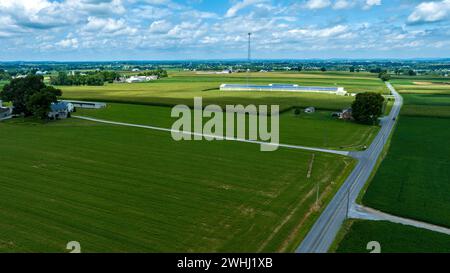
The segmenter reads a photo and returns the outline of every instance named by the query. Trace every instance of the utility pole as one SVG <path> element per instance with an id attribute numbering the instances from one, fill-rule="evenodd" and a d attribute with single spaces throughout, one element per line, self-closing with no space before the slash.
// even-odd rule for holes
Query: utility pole
<path id="1" fill-rule="evenodd" d="M 252 33 L 249 32 L 248 35 L 248 60 L 247 77 L 247 86 L 251 85 L 250 84 L 250 77 L 251 61 L 251 37 Z"/>

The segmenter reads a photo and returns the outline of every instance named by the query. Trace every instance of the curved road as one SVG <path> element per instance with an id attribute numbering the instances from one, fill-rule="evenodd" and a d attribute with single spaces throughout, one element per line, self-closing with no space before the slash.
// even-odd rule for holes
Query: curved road
<path id="1" fill-rule="evenodd" d="M 359 194 L 368 180 L 393 130 L 403 104 L 403 99 L 395 90 L 390 83 L 385 83 L 395 97 L 395 102 L 393 107 L 389 116 L 385 117 L 381 120 L 381 130 L 367 150 L 363 152 L 354 152 L 350 153 L 351 156 L 357 158 L 359 161 L 356 167 L 321 215 L 314 225 L 297 250 L 296 253 L 327 253 L 341 227 L 344 220 L 348 218 L 349 209 L 354 205 Z"/>

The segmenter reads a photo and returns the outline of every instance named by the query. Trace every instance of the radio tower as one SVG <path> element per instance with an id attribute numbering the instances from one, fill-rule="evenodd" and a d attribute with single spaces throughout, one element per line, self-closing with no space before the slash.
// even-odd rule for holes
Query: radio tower
<path id="1" fill-rule="evenodd" d="M 250 84 L 249 82 L 250 78 L 251 64 L 251 37 L 252 33 L 249 32 L 248 35 L 248 60 L 247 77 L 247 86 L 251 85 Z"/>

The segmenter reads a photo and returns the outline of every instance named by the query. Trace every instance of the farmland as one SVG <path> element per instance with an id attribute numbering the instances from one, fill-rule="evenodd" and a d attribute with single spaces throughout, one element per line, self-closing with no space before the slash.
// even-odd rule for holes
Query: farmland
<path id="1" fill-rule="evenodd" d="M 378 126 L 371 126 L 361 125 L 351 122 L 333 119 L 330 112 L 326 111 L 322 111 L 311 114 L 306 114 L 302 113 L 299 117 L 294 115 L 293 111 L 289 111 L 281 114 L 280 119 L 280 141 L 285 144 L 289 144 L 337 149 L 344 149 L 348 150 L 357 149 L 364 145 L 368 145 L 379 130 Z M 166 128 L 170 128 L 175 120 L 171 118 L 171 108 L 153 106 L 121 104 L 114 103 L 108 104 L 107 108 L 98 110 L 81 109 L 75 114 L 79 115 L 98 118 L 107 120 L 155 126 Z"/>
<path id="2" fill-rule="evenodd" d="M 388 155 L 381 166 L 363 199 L 363 204 L 397 215 L 416 219 L 440 225 L 450 226 L 450 216 L 448 212 L 450 208 L 450 201 L 448 193 L 450 189 L 450 163 L 449 159 L 450 149 L 448 142 L 450 135 L 450 120 L 446 119 L 402 116 L 396 132 L 393 137 L 391 147 Z"/>
<path id="3" fill-rule="evenodd" d="M 380 243 L 382 253 L 450 253 L 450 236 L 408 226 L 386 222 L 379 222 L 361 221 L 350 221 L 345 224 L 348 233 L 344 240 L 339 243 L 336 253 L 369 253 L 369 250 L 366 249 L 369 242 L 376 241 Z"/>
<path id="4" fill-rule="evenodd" d="M 355 160 L 344 157 L 282 148 L 275 152 L 261 153 L 259 145 L 226 141 L 173 141 L 169 133 L 137 128 L 108 125 L 74 119 L 45 123 L 19 118 L 0 123 L 0 176 L 8 178 L 0 181 L 1 224 L 0 252 L 64 252 L 67 242 L 75 240 L 82 244 L 83 252 L 293 252 L 355 165 Z M 170 128 L 175 120 L 170 117 L 171 106 L 180 103 L 192 105 L 194 97 L 203 97 L 203 104 L 280 104 L 283 111 L 280 116 L 280 142 L 287 144 L 347 150 L 359 150 L 364 145 L 368 145 L 379 130 L 379 126 L 366 126 L 331 118 L 332 111 L 348 107 L 354 98 L 319 94 L 218 92 L 217 87 L 223 82 L 246 82 L 245 75 L 209 76 L 178 72 L 160 81 L 138 84 L 110 84 L 100 87 L 85 86 L 73 87 L 62 87 L 65 98 L 108 101 L 107 108 L 96 110 L 79 109 L 75 114 L 108 120 Z M 356 92 L 370 91 L 384 92 L 383 82 L 370 74 L 330 73 L 262 73 L 252 81 L 266 84 L 276 82 L 310 85 L 341 85 Z M 314 106 L 319 110 L 313 114 L 295 115 L 292 107 Z M 320 194 L 319 206 L 315 205 L 317 188 Z"/>
<path id="5" fill-rule="evenodd" d="M 193 97 L 203 97 L 204 102 L 208 104 L 214 103 L 223 106 L 227 104 L 279 104 L 282 110 L 294 106 L 305 107 L 314 106 L 319 109 L 328 110 L 341 110 L 351 104 L 354 98 L 331 95 L 287 93 L 278 94 L 267 92 L 244 93 L 240 92 L 221 92 L 217 89 L 223 83 L 247 83 L 246 74 L 217 75 L 197 75 L 191 72 L 170 73 L 169 78 L 162 79 L 154 82 L 137 84 L 108 84 L 100 87 L 86 86 L 79 86 L 61 87 L 65 98 L 91 100 L 159 105 L 173 105 L 180 104 L 193 105 Z M 287 83 L 306 85 L 333 86 L 343 86 L 350 92 L 364 92 L 368 91 L 379 92 L 387 92 L 384 84 L 372 74 L 344 73 L 256 73 L 251 76 L 251 83 L 256 84 Z"/>
<path id="6" fill-rule="evenodd" d="M 45 124 L 16 120 L 0 123 L 0 167 L 2 179 L 0 183 L 1 252 L 63 252 L 68 241 L 76 240 L 81 242 L 84 252 L 161 252 L 176 251 L 199 252 L 232 251 L 293 251 L 319 213 L 314 208 L 316 182 L 322 190 L 322 203 L 329 199 L 353 166 L 353 161 L 347 158 L 317 153 L 311 179 L 306 178 L 312 153 L 282 149 L 271 153 L 261 153 L 257 145 L 233 142 L 174 142 L 168 133 L 139 129 L 96 124 L 75 119 Z"/>
<path id="7" fill-rule="evenodd" d="M 450 86 L 442 83 L 447 79 L 439 78 L 418 78 L 393 79 L 396 89 L 402 92 L 405 104 L 402 110 L 397 129 L 394 133 L 388 153 L 374 177 L 362 199 L 364 205 L 398 216 L 414 219 L 450 228 L 450 201 L 448 193 L 450 189 L 450 161 L 448 156 L 450 152 Z M 368 252 L 365 248 L 368 241 L 381 241 L 385 252 L 450 252 L 449 246 L 450 236 L 391 223 L 362 221 L 349 221 L 342 232 L 346 234 L 338 248 L 338 252 Z"/>
<path id="8" fill-rule="evenodd" d="M 393 137 L 391 147 L 387 156 L 381 166 L 363 199 L 363 203 L 378 209 L 401 216 L 412 218 L 444 226 L 450 226 L 450 217 L 447 213 L 450 209 L 450 198 L 445 192 L 450 192 L 450 161 L 448 156 L 450 152 L 449 140 L 450 136 L 450 95 L 445 95 L 440 92 L 436 93 L 422 94 L 409 93 L 404 94 L 405 101 L 398 127 Z M 450 90 L 450 86 L 446 89 Z"/>

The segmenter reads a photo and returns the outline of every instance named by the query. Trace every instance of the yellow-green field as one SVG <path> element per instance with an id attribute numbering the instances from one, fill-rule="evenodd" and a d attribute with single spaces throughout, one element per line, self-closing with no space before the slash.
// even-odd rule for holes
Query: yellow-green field
<path id="1" fill-rule="evenodd" d="M 253 93 L 247 92 L 219 92 L 219 86 L 223 83 L 247 83 L 246 74 L 216 75 L 198 75 L 193 72 L 177 72 L 170 74 L 168 78 L 149 83 L 123 84 L 108 84 L 100 87 L 90 86 L 80 86 L 60 87 L 63 91 L 64 98 L 89 100 L 96 100 L 159 105 L 171 105 L 180 104 L 193 105 L 193 97 L 203 97 L 204 102 L 208 104 L 214 103 L 223 106 L 227 104 L 279 104 L 282 110 L 294 106 L 308 107 L 313 106 L 320 109 L 333 110 L 340 110 L 350 105 L 354 98 L 333 95 L 315 94 L 305 93 L 305 94 L 277 92 L 257 92 Z M 256 73 L 251 76 L 251 83 L 256 84 L 285 83 L 312 86 L 343 86 L 350 92 L 386 92 L 386 87 L 375 75 L 362 73 Z"/>

